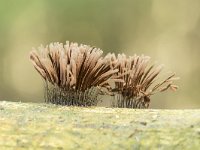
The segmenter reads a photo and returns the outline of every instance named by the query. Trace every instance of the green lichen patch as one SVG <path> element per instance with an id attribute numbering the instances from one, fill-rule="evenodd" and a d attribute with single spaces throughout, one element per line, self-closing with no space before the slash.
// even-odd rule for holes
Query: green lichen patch
<path id="1" fill-rule="evenodd" d="M 58 106 L 49 104 L 22 103 L 1 101 L 0 104 L 0 145 L 1 149 L 82 149 L 192 149 L 194 150 L 200 148 L 200 110 L 159 110 L 147 109 L 143 110 L 113 108 L 93 107 L 76 107 Z"/>

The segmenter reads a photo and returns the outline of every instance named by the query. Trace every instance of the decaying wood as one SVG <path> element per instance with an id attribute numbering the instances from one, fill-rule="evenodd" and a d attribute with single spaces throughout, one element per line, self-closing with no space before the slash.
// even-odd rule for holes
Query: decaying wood
<path id="1" fill-rule="evenodd" d="M 3 149 L 78 149 L 158 149 L 177 149 L 184 150 L 182 149 L 195 150 L 200 148 L 200 110 L 172 110 L 136 109 L 114 108 L 92 107 L 87 108 L 85 107 L 69 107 L 46 104 L 23 103 L 0 101 L 0 148 Z"/>

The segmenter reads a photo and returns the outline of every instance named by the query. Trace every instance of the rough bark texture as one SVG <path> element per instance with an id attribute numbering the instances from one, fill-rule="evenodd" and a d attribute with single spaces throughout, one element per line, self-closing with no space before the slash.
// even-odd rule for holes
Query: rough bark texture
<path id="1" fill-rule="evenodd" d="M 117 109 L 97 107 L 86 108 L 78 107 L 57 106 L 48 104 L 21 103 L 0 101 L 0 148 L 4 149 L 67 149 L 134 149 L 185 149 L 192 150 L 199 149 L 200 145 L 200 110 L 154 110 L 150 109 L 146 110 L 121 109 Z"/>

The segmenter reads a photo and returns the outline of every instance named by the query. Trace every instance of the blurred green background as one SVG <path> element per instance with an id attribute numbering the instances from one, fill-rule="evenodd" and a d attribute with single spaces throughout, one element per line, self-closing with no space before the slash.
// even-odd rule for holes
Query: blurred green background
<path id="1" fill-rule="evenodd" d="M 110 52 L 123 52 L 130 56 L 135 53 L 148 55 L 155 61 L 165 64 L 167 70 L 175 71 L 182 79 L 176 83 L 181 87 L 176 93 L 168 92 L 156 95 L 152 97 L 151 108 L 200 108 L 200 102 L 199 98 L 200 94 L 200 61 L 199 57 L 200 53 L 200 0 L 126 0 L 122 1 L 116 0 L 27 0 L 1 0 L 0 3 L 0 100 L 4 100 L 28 102 L 43 102 L 43 83 L 39 75 L 34 69 L 29 60 L 29 53 L 32 47 L 37 47 L 41 44 L 45 45 L 51 42 L 64 42 L 67 40 L 92 45 L 103 49 L 105 53 Z"/>

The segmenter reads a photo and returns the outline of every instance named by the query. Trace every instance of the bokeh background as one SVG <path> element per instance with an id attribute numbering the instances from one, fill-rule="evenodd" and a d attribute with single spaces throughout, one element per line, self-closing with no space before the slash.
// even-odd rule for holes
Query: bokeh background
<path id="1" fill-rule="evenodd" d="M 43 82 L 39 75 L 34 69 L 29 61 L 29 53 L 32 47 L 37 47 L 42 44 L 46 45 L 52 42 L 64 42 L 67 40 L 90 45 L 98 47 L 103 49 L 105 53 L 109 52 L 124 53 L 131 56 L 135 53 L 149 55 L 153 60 L 166 65 L 166 71 L 169 70 L 175 71 L 181 80 L 177 82 L 180 88 L 176 93 L 168 92 L 156 95 L 152 97 L 151 108 L 200 108 L 200 50 L 200 0 L 126 0 L 122 1 L 116 0 L 34 0 L 30 1 L 26 0 L 0 0 L 0 100 L 18 101 L 27 102 L 43 102 Z"/>

